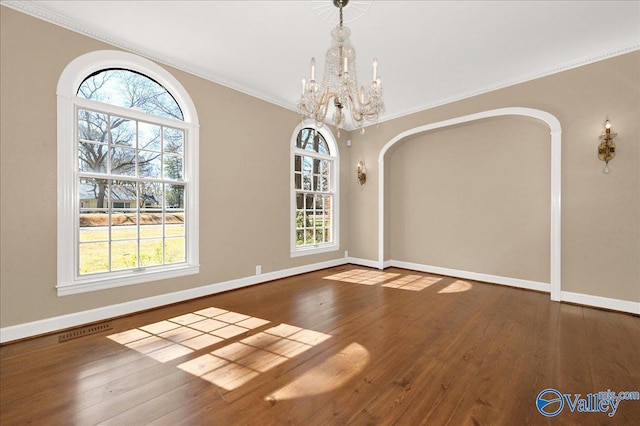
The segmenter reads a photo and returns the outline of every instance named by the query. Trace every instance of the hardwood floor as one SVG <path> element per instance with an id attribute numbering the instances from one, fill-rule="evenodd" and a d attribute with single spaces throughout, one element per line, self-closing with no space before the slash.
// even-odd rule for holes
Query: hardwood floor
<path id="1" fill-rule="evenodd" d="M 604 413 L 571 412 L 567 402 L 559 415 L 549 419 L 538 412 L 535 399 L 543 389 L 552 388 L 564 394 L 591 394 L 601 391 L 640 391 L 640 317 L 551 302 L 546 294 L 392 268 L 382 271 L 347 265 L 182 303 L 110 321 L 114 329 L 59 343 L 55 334 L 0 347 L 0 424 L 84 425 L 97 424 L 142 425 L 216 424 L 223 425 L 356 425 L 479 424 L 486 425 L 559 424 L 639 424 L 640 401 L 621 401 L 613 418 Z"/>

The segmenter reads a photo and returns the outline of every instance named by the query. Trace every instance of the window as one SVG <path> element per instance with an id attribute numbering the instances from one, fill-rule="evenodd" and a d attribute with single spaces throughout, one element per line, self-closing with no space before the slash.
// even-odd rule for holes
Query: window
<path id="1" fill-rule="evenodd" d="M 312 126 L 300 125 L 295 131 L 292 146 L 292 230 L 291 255 L 295 256 L 337 250 L 339 246 L 338 233 L 338 208 L 337 185 L 338 167 L 337 147 L 331 134 L 325 129 L 318 129 Z"/>
<path id="2" fill-rule="evenodd" d="M 58 294 L 63 295 L 198 273 L 198 252 L 197 169 L 198 135 L 197 116 L 192 102 L 180 84 L 167 72 L 152 62 L 126 52 L 100 51 L 81 56 L 66 67 L 58 83 Z"/>

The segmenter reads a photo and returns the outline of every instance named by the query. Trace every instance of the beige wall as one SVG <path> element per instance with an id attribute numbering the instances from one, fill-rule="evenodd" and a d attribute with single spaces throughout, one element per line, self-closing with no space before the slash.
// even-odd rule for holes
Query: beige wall
<path id="1" fill-rule="evenodd" d="M 631 53 L 431 109 L 382 123 L 377 127 L 368 128 L 364 135 L 353 133 L 352 159 L 366 159 L 368 170 L 368 181 L 364 188 L 352 183 L 350 256 L 374 260 L 378 258 L 377 162 L 379 153 L 385 144 L 404 131 L 423 125 L 492 109 L 506 107 L 526 107 L 539 109 L 557 116 L 562 126 L 562 291 L 640 302 L 640 51 Z M 400 171 L 420 161 L 446 169 L 458 167 L 456 161 L 474 165 L 474 158 L 462 158 L 464 150 L 456 151 L 461 145 L 452 144 L 438 147 L 433 144 L 411 141 L 398 149 L 392 161 L 397 181 Z M 419 246 L 414 237 L 398 228 L 399 214 L 408 207 L 387 204 L 386 216 L 395 216 L 395 235 L 387 235 L 387 253 L 405 256 L 410 250 L 400 250 L 406 244 L 411 251 Z M 608 116 L 616 132 L 617 156 L 611 163 L 612 172 L 608 176 L 602 173 L 604 163 L 597 159 L 598 137 Z M 428 194 L 423 194 L 422 204 L 455 202 L 456 208 L 464 208 L 464 201 L 451 200 L 454 194 L 444 191 L 427 200 Z M 456 232 L 450 235 L 440 229 L 438 238 L 428 244 L 434 249 L 449 244 L 449 237 L 461 242 L 465 237 Z M 405 203 L 411 198 L 393 192 L 402 190 L 392 184 L 386 188 L 385 198 Z M 457 131 L 444 131 L 426 137 L 425 142 L 453 138 Z M 505 158 L 500 160 L 504 168 L 530 166 L 519 159 L 511 166 Z M 475 210 L 492 209 L 495 199 L 488 199 Z M 433 263 L 426 255 L 427 247 L 421 247 L 419 262 Z M 474 135 L 470 134 L 455 143 L 473 145 Z M 488 174 L 487 179 L 499 180 L 502 169 L 496 167 L 494 176 Z M 548 190 L 544 188 L 545 194 L 531 194 L 547 203 Z M 540 270 L 531 271 L 536 278 L 547 266 L 540 265 Z M 492 253 L 496 248 L 487 244 L 483 249 Z M 456 252 L 451 251 L 449 258 L 436 260 L 449 262 Z M 458 181 L 456 190 L 465 191 L 464 185 Z M 434 152 L 443 157 L 440 162 L 433 158 Z M 489 131 L 501 126 L 489 125 Z M 470 266 L 476 259 L 467 259 Z"/>
<path id="2" fill-rule="evenodd" d="M 256 265 L 261 265 L 264 273 L 343 257 L 348 245 L 348 186 L 341 197 L 342 222 L 340 251 L 290 259 L 290 175 L 289 142 L 299 119 L 295 113 L 180 71 L 165 66 L 183 85 L 194 101 L 200 119 L 200 274 L 192 276 L 63 297 L 56 295 L 56 86 L 63 69 L 70 61 L 87 52 L 113 47 L 1 6 L 1 19 L 1 134 L 1 174 L 0 249 L 1 269 L 0 326 L 4 327 L 253 275 Z M 339 141 L 343 180 L 350 162 L 344 135 Z"/>
<path id="3" fill-rule="evenodd" d="M 294 259 L 289 258 L 289 140 L 299 118 L 295 113 L 166 66 L 191 95 L 200 117 L 200 249 L 201 271 L 199 275 L 64 297 L 56 296 L 56 85 L 63 68 L 73 59 L 89 51 L 114 47 L 25 15 L 0 6 L 0 95 L 0 197 L 0 328 L 252 275 L 259 263 L 266 272 L 343 257 L 344 249 L 355 257 L 377 261 L 377 160 L 381 147 L 400 132 L 424 124 L 500 107 L 517 106 L 537 108 L 555 115 L 563 125 L 562 178 L 562 290 L 640 302 L 640 152 L 640 51 L 403 117 L 367 129 L 365 135 L 354 132 L 339 139 L 341 162 L 341 249 L 336 252 Z M 618 155 L 612 163 L 612 174 L 602 175 L 603 164 L 594 155 L 605 118 L 609 116 L 617 133 Z M 420 251 L 415 261 L 429 262 L 418 242 L 405 232 L 388 239 L 390 254 L 406 245 Z M 422 157 L 428 143 L 399 146 L 393 167 L 399 171 L 414 153 Z M 368 171 L 368 183 L 361 187 L 355 179 L 355 162 L 365 160 Z M 468 137 L 453 130 L 440 133 L 461 143 L 441 148 L 455 150 L 471 142 Z M 522 275 L 535 280 L 549 265 L 538 265 Z M 256 220 L 253 206 L 260 205 L 264 215 Z M 442 234 L 432 242 L 431 250 L 439 243 L 444 243 Z M 465 151 L 440 153 L 461 158 Z M 417 203 L 426 203 L 430 195 L 423 192 Z M 346 148 L 346 137 L 353 138 L 353 147 Z M 532 195 L 548 202 L 548 194 L 538 194 Z M 396 198 L 411 200 L 389 188 Z M 490 131 L 496 123 L 488 123 Z M 461 181 L 456 189 L 464 189 Z"/>
<path id="4" fill-rule="evenodd" d="M 389 195 L 390 213 L 389 222 L 390 253 L 388 257 L 394 260 L 549 283 L 550 235 L 550 143 L 549 128 L 541 122 L 521 117 L 501 117 L 432 132 L 410 138 L 387 156 L 385 166 L 390 168 L 385 184 L 390 186 Z"/>

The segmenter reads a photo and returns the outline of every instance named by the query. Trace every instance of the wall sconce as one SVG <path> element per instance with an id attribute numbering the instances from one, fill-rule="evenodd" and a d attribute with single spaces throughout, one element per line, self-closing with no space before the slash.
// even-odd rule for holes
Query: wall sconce
<path id="1" fill-rule="evenodd" d="M 609 173 L 608 162 L 615 157 L 615 144 L 613 143 L 613 139 L 618 133 L 611 133 L 611 124 L 607 118 L 605 125 L 605 129 L 600 136 L 601 142 L 598 148 L 598 156 L 600 160 L 605 161 L 605 168 L 603 169 L 603 173 L 608 174 Z"/>
<path id="2" fill-rule="evenodd" d="M 366 181 L 366 169 L 365 165 L 363 161 L 359 161 L 357 167 L 357 177 L 360 184 L 363 185 Z"/>

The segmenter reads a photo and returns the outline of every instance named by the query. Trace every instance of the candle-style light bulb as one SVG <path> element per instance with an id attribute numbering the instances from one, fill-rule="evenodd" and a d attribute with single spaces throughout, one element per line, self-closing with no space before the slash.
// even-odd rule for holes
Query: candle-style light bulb
<path id="1" fill-rule="evenodd" d="M 316 58 L 312 57 L 311 62 L 311 81 L 315 81 L 315 59 Z"/>
<path id="2" fill-rule="evenodd" d="M 348 61 L 346 55 L 343 60 L 343 72 L 346 73 L 348 72 Z"/>
<path id="3" fill-rule="evenodd" d="M 302 84 L 302 95 L 304 95 L 305 91 L 306 81 L 305 77 L 304 79 L 303 77 L 301 82 Z"/>
<path id="4" fill-rule="evenodd" d="M 377 59 L 374 59 L 373 62 L 373 76 L 372 80 L 375 81 L 377 80 L 377 71 L 378 63 Z"/>

